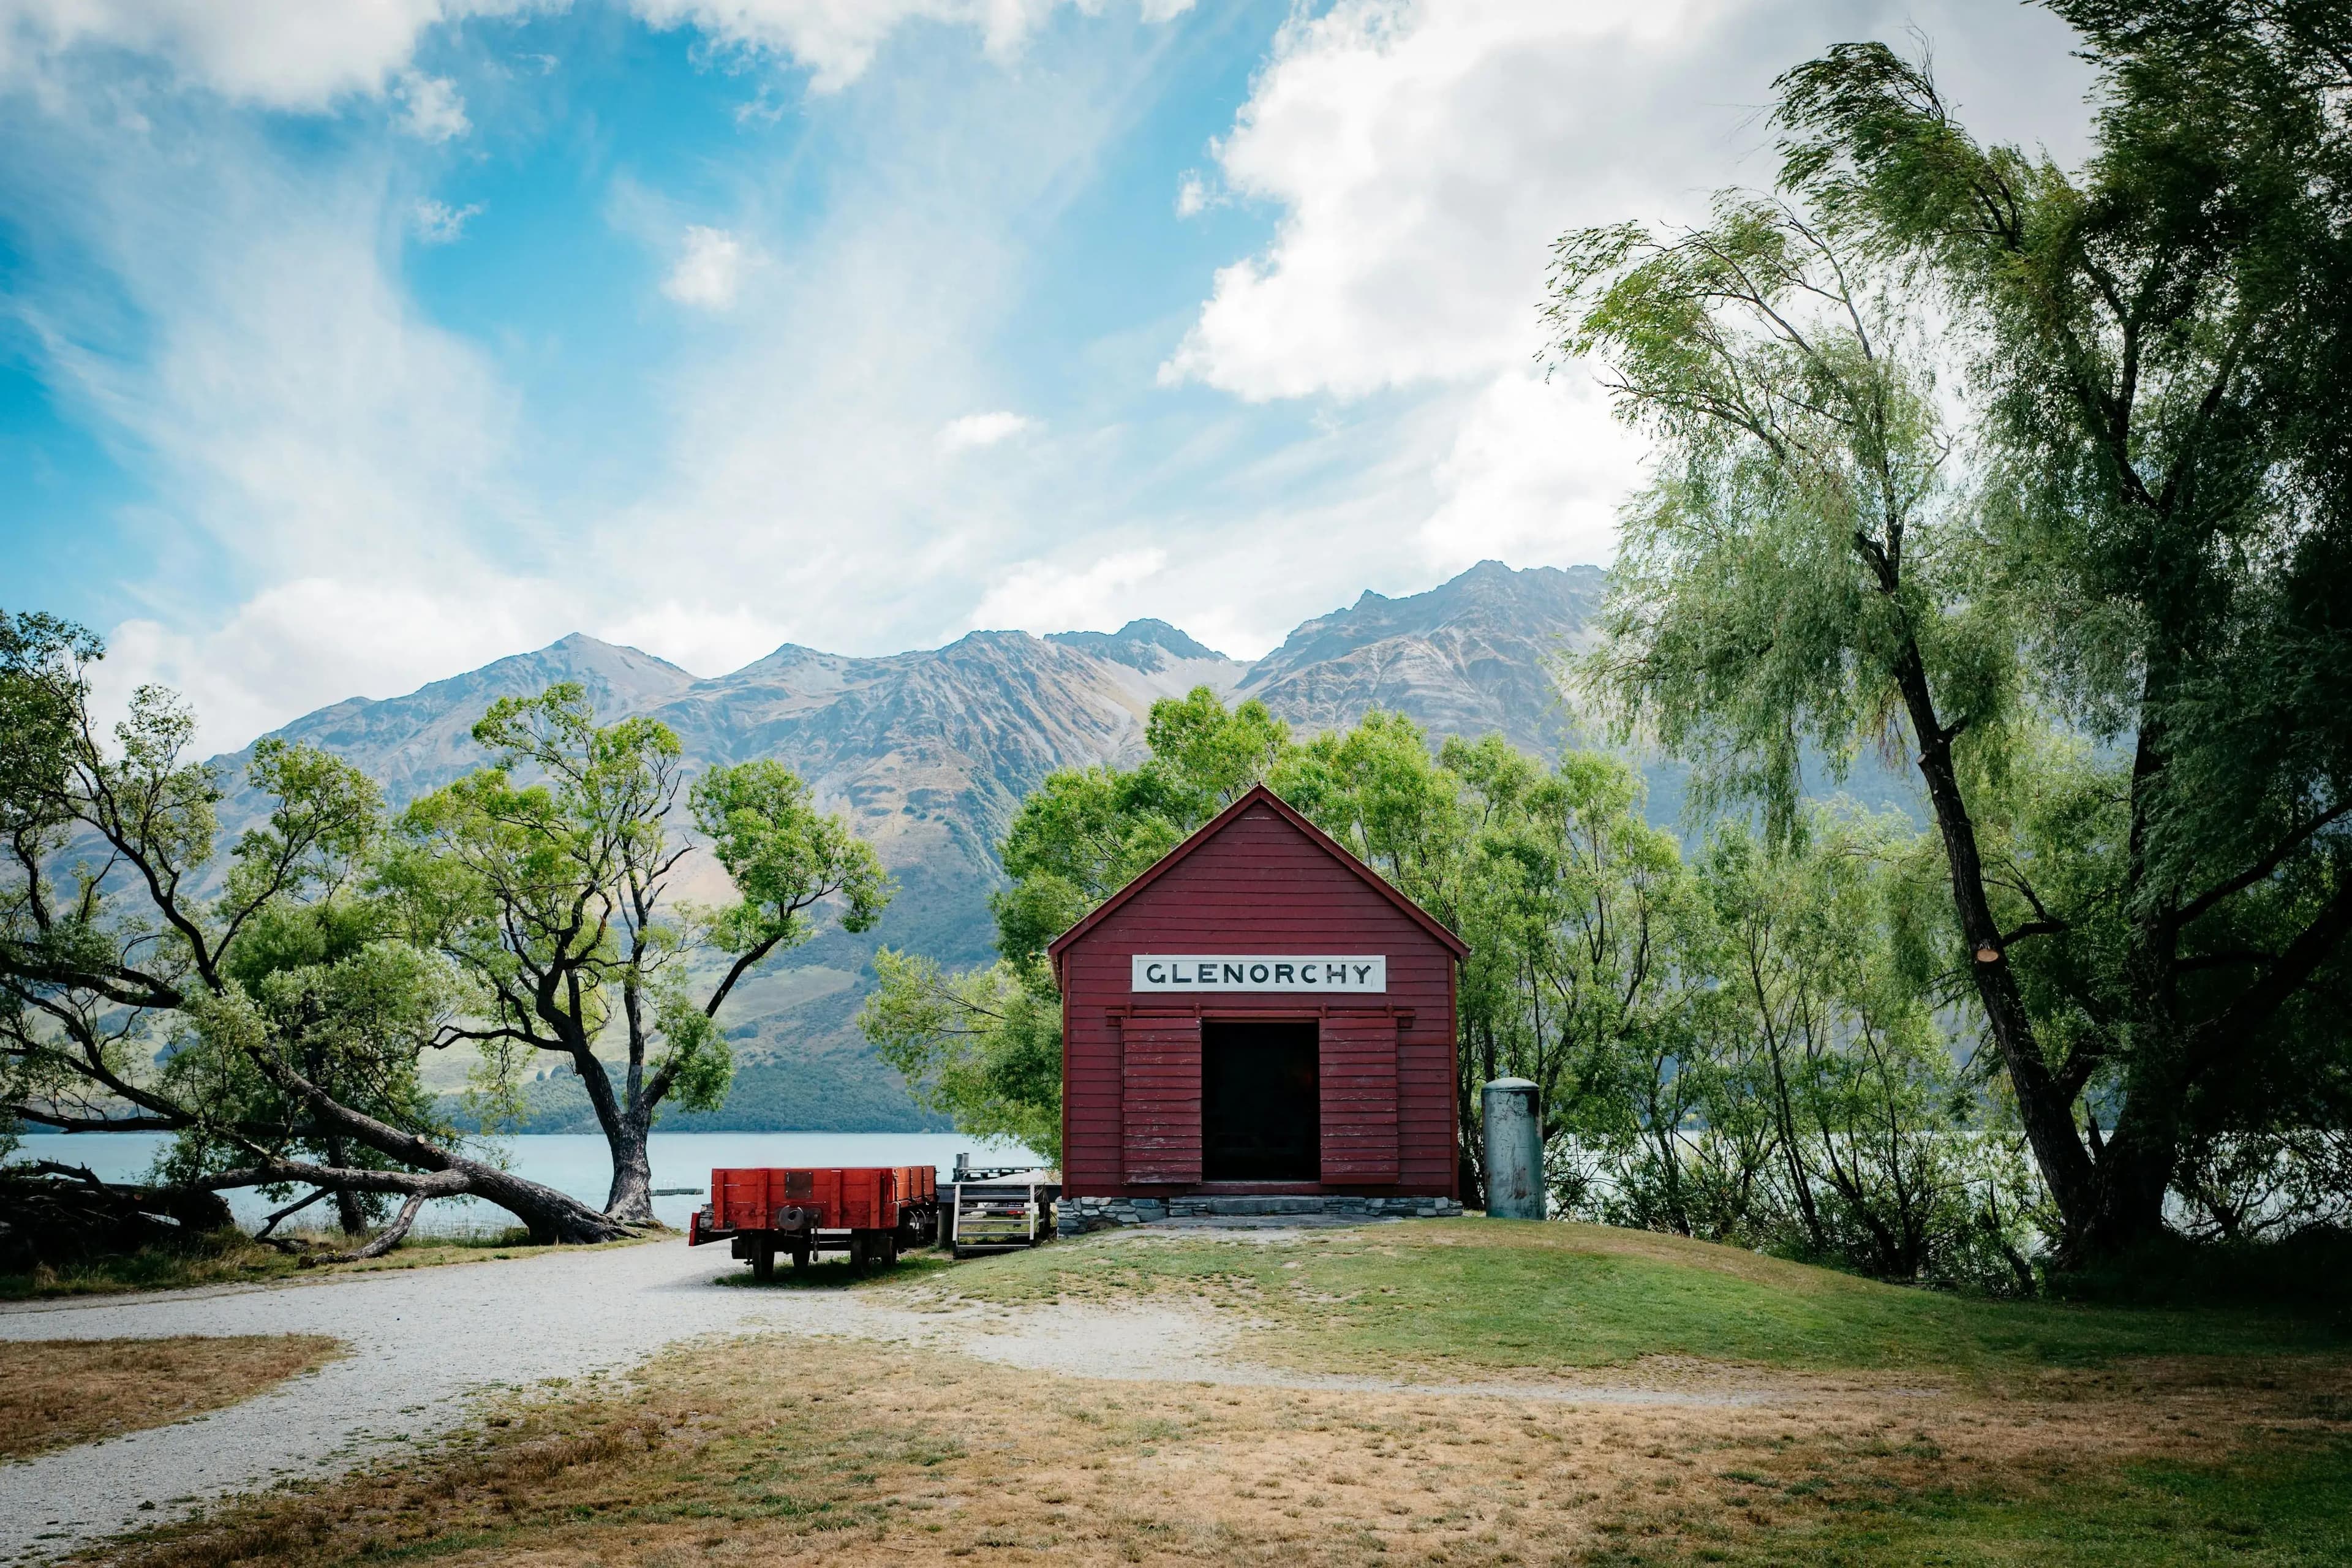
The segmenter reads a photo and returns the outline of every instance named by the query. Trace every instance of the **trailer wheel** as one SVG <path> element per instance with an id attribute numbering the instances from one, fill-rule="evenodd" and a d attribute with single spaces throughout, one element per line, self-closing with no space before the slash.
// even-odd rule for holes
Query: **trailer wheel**
<path id="1" fill-rule="evenodd" d="M 795 1271 L 804 1270 L 811 1266 L 812 1255 L 810 1245 L 804 1241 L 793 1246 L 791 1252 L 792 1263 Z"/>
<path id="2" fill-rule="evenodd" d="M 752 1259 L 752 1272 L 755 1282 L 767 1283 L 773 1279 L 775 1250 L 773 1243 L 762 1242 L 756 1245 Z"/>
<path id="3" fill-rule="evenodd" d="M 882 1260 L 885 1267 L 895 1268 L 899 1260 L 900 1249 L 898 1237 L 895 1231 L 887 1234 L 884 1240 L 884 1251 Z"/>
<path id="4" fill-rule="evenodd" d="M 866 1270 L 868 1259 L 868 1249 L 866 1233 L 862 1232 L 853 1232 L 848 1246 L 846 1258 L 849 1268 L 853 1274 L 863 1274 Z"/>

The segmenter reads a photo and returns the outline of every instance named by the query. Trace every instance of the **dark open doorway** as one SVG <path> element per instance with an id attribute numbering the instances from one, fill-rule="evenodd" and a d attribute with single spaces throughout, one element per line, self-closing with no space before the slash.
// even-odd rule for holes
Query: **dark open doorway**
<path id="1" fill-rule="evenodd" d="M 1320 1174 L 1318 1025 L 1313 1022 L 1243 1022 L 1207 1020 L 1202 1025 L 1202 1176 L 1207 1181 L 1317 1182 Z"/>

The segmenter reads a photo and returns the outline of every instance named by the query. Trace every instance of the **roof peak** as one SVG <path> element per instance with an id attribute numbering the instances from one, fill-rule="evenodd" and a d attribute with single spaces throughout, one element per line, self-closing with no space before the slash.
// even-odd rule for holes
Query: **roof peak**
<path id="1" fill-rule="evenodd" d="M 1058 974 L 1062 952 L 1118 909 L 1256 805 L 1267 806 L 1381 895 L 1460 959 L 1471 951 L 1464 941 L 1263 783 L 1255 784 L 1217 815 L 1048 944 L 1047 951 Z"/>

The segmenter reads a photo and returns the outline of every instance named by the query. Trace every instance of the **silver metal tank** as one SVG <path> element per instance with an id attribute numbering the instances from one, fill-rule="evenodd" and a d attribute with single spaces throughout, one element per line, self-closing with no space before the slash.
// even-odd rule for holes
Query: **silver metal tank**
<path id="1" fill-rule="evenodd" d="M 1547 1201 L 1543 1160 L 1543 1142 L 1538 1107 L 1538 1085 L 1525 1079 L 1507 1078 L 1486 1083 L 1482 1090 L 1486 1184 L 1486 1214 L 1493 1218 L 1545 1219 Z"/>

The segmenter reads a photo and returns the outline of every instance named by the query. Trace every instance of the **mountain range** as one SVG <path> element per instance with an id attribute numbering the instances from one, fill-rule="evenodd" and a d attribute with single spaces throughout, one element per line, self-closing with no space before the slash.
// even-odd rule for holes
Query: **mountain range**
<path id="1" fill-rule="evenodd" d="M 852 1024 L 876 942 L 913 949 L 958 966 L 991 957 L 987 894 L 1000 880 L 993 849 L 1024 795 L 1055 768 L 1138 762 L 1151 702 L 1205 684 L 1230 700 L 1257 698 L 1301 735 L 1348 725 L 1375 708 L 1403 711 L 1438 735 L 1502 733 L 1520 747 L 1555 756 L 1570 732 L 1549 666 L 1584 640 L 1606 584 L 1598 567 L 1513 569 L 1489 560 L 1428 592 L 1392 599 L 1368 591 L 1353 605 L 1305 623 L 1262 659 L 1234 660 L 1160 620 L 1135 620 L 1113 633 L 978 631 L 940 648 L 859 658 L 789 645 L 729 675 L 704 679 L 640 650 L 576 635 L 389 700 L 351 699 L 301 717 L 274 733 L 335 752 L 380 780 L 394 807 L 485 763 L 468 731 L 492 700 L 579 681 L 603 721 L 648 714 L 677 732 L 689 770 L 772 755 L 810 782 L 821 808 L 843 813 L 896 875 L 900 889 L 879 929 L 863 937 L 824 935 L 731 999 L 727 1018 L 740 1059 L 736 1093 L 720 1112 L 665 1116 L 664 1127 L 879 1130 L 934 1125 L 869 1052 Z M 566 1077 L 533 1085 L 534 1131 L 587 1130 L 585 1100 Z M 257 816 L 261 803 L 234 784 L 222 818 L 231 831 Z M 241 781 L 248 751 L 216 759 L 228 781 Z M 717 898 L 716 868 L 703 859 L 705 885 L 687 896 Z M 1655 780 L 1678 802 L 1678 778 Z"/>

